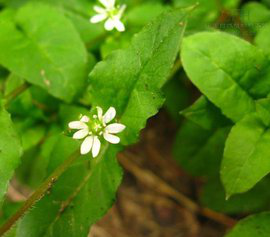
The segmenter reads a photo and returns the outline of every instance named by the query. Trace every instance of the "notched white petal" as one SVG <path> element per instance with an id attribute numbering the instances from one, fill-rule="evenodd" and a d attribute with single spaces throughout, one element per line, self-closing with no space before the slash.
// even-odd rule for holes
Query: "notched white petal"
<path id="1" fill-rule="evenodd" d="M 125 27 L 123 23 L 119 20 L 114 20 L 114 25 L 116 29 L 120 32 L 124 32 L 125 31 Z"/>
<path id="2" fill-rule="evenodd" d="M 112 31 L 114 28 L 114 20 L 110 18 L 105 22 L 104 27 L 107 31 Z"/>
<path id="3" fill-rule="evenodd" d="M 104 7 L 109 8 L 110 8 L 111 4 L 110 5 L 110 0 L 99 0 L 99 1 Z"/>
<path id="4" fill-rule="evenodd" d="M 110 143 L 114 144 L 118 144 L 120 142 L 120 138 L 114 135 L 108 133 L 104 133 L 103 135 L 105 140 L 109 142 Z"/>
<path id="5" fill-rule="evenodd" d="M 114 8 L 115 4 L 115 0 L 107 0 L 110 8 Z"/>
<path id="6" fill-rule="evenodd" d="M 100 22 L 106 19 L 107 18 L 107 14 L 105 13 L 101 13 L 103 14 L 98 14 L 94 16 L 90 19 L 90 22 L 95 24 L 96 23 Z"/>
<path id="7" fill-rule="evenodd" d="M 97 157 L 99 153 L 101 145 L 100 141 L 97 136 L 95 136 L 93 141 L 92 154 L 93 158 Z"/>
<path id="8" fill-rule="evenodd" d="M 96 107 L 97 111 L 97 115 L 99 120 L 102 120 L 103 111 L 101 107 L 98 106 Z"/>
<path id="9" fill-rule="evenodd" d="M 116 111 L 114 107 L 110 107 L 103 117 L 103 119 L 104 123 L 108 123 L 115 118 L 116 114 Z"/>
<path id="10" fill-rule="evenodd" d="M 83 129 L 81 130 L 80 130 L 75 133 L 74 132 L 73 139 L 81 139 L 85 138 L 88 134 L 89 133 L 88 129 Z"/>
<path id="11" fill-rule="evenodd" d="M 89 117 L 84 115 L 81 119 L 80 121 L 86 123 L 88 123 L 90 121 Z"/>
<path id="12" fill-rule="evenodd" d="M 103 8 L 95 5 L 94 8 L 95 11 L 100 14 L 106 13 L 106 9 Z"/>
<path id="13" fill-rule="evenodd" d="M 117 16 L 119 20 L 122 16 L 126 8 L 126 5 L 122 5 L 119 10 L 119 11 L 117 15 Z"/>
<path id="14" fill-rule="evenodd" d="M 80 151 L 82 155 L 84 155 L 90 152 L 91 149 L 93 145 L 93 136 L 88 136 L 88 138 L 87 136 L 81 145 Z"/>
<path id="15" fill-rule="evenodd" d="M 109 125 L 105 128 L 106 132 L 114 134 L 122 132 L 126 127 L 125 125 L 118 123 L 114 123 Z"/>
<path id="16" fill-rule="evenodd" d="M 73 121 L 68 124 L 68 125 L 70 129 L 86 129 L 87 127 L 87 125 L 81 121 Z"/>

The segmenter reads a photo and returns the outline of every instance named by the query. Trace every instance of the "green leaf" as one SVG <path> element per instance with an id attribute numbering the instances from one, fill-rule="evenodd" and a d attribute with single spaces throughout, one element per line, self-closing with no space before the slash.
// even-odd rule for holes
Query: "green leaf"
<path id="1" fill-rule="evenodd" d="M 210 130 L 206 130 L 191 122 L 185 122 L 181 127 L 176 137 L 174 145 L 174 156 L 176 160 L 180 165 L 182 167 L 192 175 L 201 176 L 212 176 L 218 174 L 223 152 L 225 142 L 228 132 L 228 128 L 223 128 Z"/>
<path id="2" fill-rule="evenodd" d="M 36 163 L 40 162 L 40 158 L 44 161 L 43 157 L 40 156 L 40 152 L 41 144 L 43 144 L 43 139 L 45 139 L 45 127 L 34 123 L 28 123 L 28 126 L 25 126 L 24 122 L 19 121 L 19 122 L 15 123 L 17 129 L 20 136 L 22 140 L 22 144 L 24 152 L 23 156 L 21 158 L 21 164 L 17 167 L 16 172 L 16 179 L 21 183 L 27 185 L 31 187 L 37 187 L 40 183 L 40 178 L 36 177 L 32 178 L 34 173 L 36 172 Z M 38 176 L 42 176 L 40 170 L 38 172 Z"/>
<path id="3" fill-rule="evenodd" d="M 167 110 L 171 116 L 174 120 L 180 122 L 181 118 L 181 116 L 179 116 L 179 111 L 182 110 L 188 106 L 189 102 L 191 96 L 190 96 L 189 92 L 182 81 L 177 78 L 172 78 L 174 79 L 169 80 L 167 84 L 164 87 L 164 92 L 166 100 L 164 105 Z"/>
<path id="4" fill-rule="evenodd" d="M 101 51 L 102 59 L 104 59 L 111 53 L 116 50 L 129 48 L 128 47 L 130 46 L 130 42 L 135 32 L 124 32 L 119 35 L 117 34 L 106 38 L 105 42 L 101 45 L 100 49 Z"/>
<path id="5" fill-rule="evenodd" d="M 185 7 L 189 6 L 193 4 L 198 4 L 197 8 L 195 9 L 193 14 L 191 16 L 190 20 L 189 20 L 187 29 L 192 31 L 196 31 L 200 29 L 204 29 L 209 27 L 210 23 L 214 22 L 217 18 L 219 14 L 219 10 L 217 5 L 215 1 L 213 0 L 198 0 L 200 1 L 194 0 L 173 0 L 174 5 L 177 7 Z"/>
<path id="6" fill-rule="evenodd" d="M 52 0 L 41 0 L 43 1 L 59 8 L 73 23 L 80 35 L 82 39 L 87 45 L 89 48 L 93 47 L 95 42 L 99 39 L 106 35 L 104 27 L 102 23 L 100 24 L 91 24 L 89 20 L 92 16 L 96 14 L 97 13 L 93 10 L 93 6 L 97 3 L 86 0 L 56 0 L 58 1 Z"/>
<path id="7" fill-rule="evenodd" d="M 54 126 L 53 125 L 47 135 L 48 136 L 46 140 L 38 148 L 36 152 L 36 156 L 32 158 L 30 167 L 29 169 L 29 164 L 27 171 L 26 169 L 27 175 L 27 176 L 23 178 L 27 178 L 27 183 L 30 187 L 37 188 L 42 182 L 47 175 L 47 169 L 50 159 L 50 155 L 53 149 L 59 138 L 59 133 L 63 132 L 58 127 Z M 29 159 L 26 160 L 29 162 Z M 27 154 L 23 155 L 26 156 Z"/>
<path id="8" fill-rule="evenodd" d="M 206 185 L 204 185 L 200 198 L 202 205 L 207 207 L 218 212 L 229 214 L 235 214 L 248 213 L 257 211 L 261 211 L 268 207 L 270 195 L 270 191 L 268 187 L 269 187 L 270 181 L 269 177 L 267 177 L 258 183 L 253 189 L 248 192 L 243 194 L 239 194 L 232 197 L 228 200 L 225 199 L 225 192 L 221 182 L 218 177 L 214 177 L 207 181 Z"/>
<path id="9" fill-rule="evenodd" d="M 128 12 L 127 13 L 126 17 L 128 24 L 132 25 L 133 26 L 143 26 L 149 22 L 150 21 L 154 19 L 164 11 L 167 10 L 167 7 L 166 7 L 160 3 L 156 2 L 145 2 L 147 3 L 140 4 L 137 6 L 133 8 Z"/>
<path id="10" fill-rule="evenodd" d="M 11 71 L 30 82 L 43 88 L 56 97 L 64 100 L 70 102 L 79 91 L 83 89 L 86 79 L 87 52 L 79 36 L 71 22 L 67 19 L 59 12 L 55 8 L 41 4 L 29 4 L 16 11 L 3 12 L 0 16 L 0 63 Z M 21 63 L 20 58 L 24 58 L 24 63 Z"/>
<path id="11" fill-rule="evenodd" d="M 249 2 L 242 7 L 241 12 L 241 19 L 244 24 L 254 33 L 259 32 L 263 25 L 270 21 L 270 11 L 266 6 L 261 3 L 257 2 Z"/>
<path id="12" fill-rule="evenodd" d="M 261 213 L 254 215 L 248 217 L 240 221 L 226 236 L 227 237 L 252 237 L 256 236 L 263 237 L 268 237 L 270 234 L 270 213 L 268 212 L 264 212 L 266 213 Z"/>
<path id="13" fill-rule="evenodd" d="M 270 42 L 270 36 L 269 38 L 270 32 L 270 23 L 267 23 L 269 24 L 265 24 L 262 28 L 261 27 L 257 34 L 255 38 L 255 44 L 259 47 L 264 50 L 264 52 L 268 54 L 270 59 L 270 46 L 269 48 Z M 270 14 L 270 9 L 269 11 L 269 16 Z M 269 20 L 270 22 L 270 19 Z"/>
<path id="14" fill-rule="evenodd" d="M 1 66 L 0 67 L 0 80 L 5 79 L 7 78 L 9 73 L 8 70 L 7 70 Z"/>
<path id="15" fill-rule="evenodd" d="M 241 2 L 241 0 L 221 0 L 221 3 L 224 8 L 228 10 L 229 9 L 235 10 L 239 5 Z"/>
<path id="16" fill-rule="evenodd" d="M 13 175 L 14 171 L 20 163 L 20 158 L 22 154 L 22 148 L 20 140 L 15 130 L 13 125 L 9 114 L 5 110 L 1 104 L 0 107 L 0 123 L 2 128 L 0 132 L 0 204 L 2 204 L 3 198 L 8 186 L 9 182 Z"/>
<path id="17" fill-rule="evenodd" d="M 265 98 L 256 101 L 256 113 L 258 117 L 262 120 L 265 126 L 270 126 L 270 98 Z"/>
<path id="18" fill-rule="evenodd" d="M 219 127 L 230 125 L 230 121 L 223 115 L 222 114 L 220 110 L 208 100 L 205 96 L 201 96 L 195 103 L 186 109 L 182 111 L 181 110 L 181 114 L 190 120 L 203 128 L 207 130 L 210 130 Z"/>
<path id="19" fill-rule="evenodd" d="M 81 114 L 86 114 L 90 111 L 89 110 L 81 106 L 69 105 L 63 104 L 60 106 L 59 115 L 61 122 L 63 130 L 69 129 L 68 128 L 68 123 L 71 121 L 76 121 Z"/>
<path id="20" fill-rule="evenodd" d="M 92 16 L 97 13 L 92 9 L 95 3 L 87 0 L 56 0 L 58 1 L 52 0 L 39 0 L 39 2 L 43 2 L 49 4 L 58 8 L 66 16 L 70 19 L 79 33 L 83 41 L 86 42 L 89 47 L 93 47 L 95 41 L 105 34 L 105 32 L 103 24 L 91 24 L 89 20 Z M 37 0 L 29 0 L 34 2 Z"/>
<path id="21" fill-rule="evenodd" d="M 9 200 L 5 200 L 3 203 L 1 210 L 0 224 L 2 225 L 6 220 L 12 216 L 21 205 L 23 203 L 19 202 L 13 202 Z M 6 235 L 4 236 L 6 237 Z"/>
<path id="22" fill-rule="evenodd" d="M 156 114 L 163 103 L 163 99 L 159 91 L 165 83 L 169 75 L 178 52 L 185 27 L 186 18 L 189 11 L 180 9 L 163 14 L 156 20 L 146 26 L 139 34 L 135 35 L 129 48 L 125 50 L 120 50 L 111 54 L 103 61 L 98 63 L 90 75 L 91 91 L 93 98 L 93 104 L 106 108 L 114 106 L 121 118 L 121 122 L 127 126 L 125 133 L 124 143 L 131 143 L 137 140 L 138 133 L 145 125 L 147 119 Z"/>
<path id="23" fill-rule="evenodd" d="M 61 12 L 71 20 L 79 33 L 83 41 L 87 43 L 94 41 L 98 38 L 104 34 L 104 28 L 102 24 L 90 24 L 89 20 L 91 16 L 95 15 L 97 13 L 93 10 L 94 2 L 86 0 L 79 0 L 81 1 L 75 0 L 40 0 L 37 2 L 51 5 L 58 8 Z M 38 1 L 34 0 L 8 0 L 6 5 L 13 8 L 17 8 L 21 7 L 27 3 L 31 2 L 34 3 Z"/>
<path id="24" fill-rule="evenodd" d="M 270 1 L 268 0 L 262 0 L 262 1 L 266 6 L 270 7 Z"/>
<path id="25" fill-rule="evenodd" d="M 34 146 L 38 145 L 38 144 L 44 136 L 45 134 L 45 128 L 42 126 L 35 126 L 33 127 L 26 130 L 28 131 L 24 131 L 24 132 L 21 137 L 22 137 L 22 141 L 23 149 L 26 150 L 32 148 Z"/>
<path id="26" fill-rule="evenodd" d="M 269 75 L 269 69 L 268 60 L 261 51 L 244 40 L 228 34 L 219 32 L 212 33 L 199 33 L 186 38 L 183 42 L 182 53 L 181 55 L 184 68 L 190 79 L 208 99 L 220 109 L 224 115 L 236 122 L 242 119 L 245 115 L 255 111 L 255 105 L 254 98 L 263 98 L 270 92 Z"/>
<path id="27" fill-rule="evenodd" d="M 44 117 L 43 111 L 40 110 L 34 105 L 32 96 L 30 90 L 26 90 L 11 101 L 8 107 L 8 113 L 9 111 L 12 115 L 19 116 L 27 116 L 27 119 L 32 118 L 41 119 L 45 118 Z M 8 77 L 5 83 L 5 88 L 4 95 L 6 96 L 24 84 L 26 82 L 20 77 L 16 76 L 16 75 L 11 73 Z"/>
<path id="28" fill-rule="evenodd" d="M 248 115 L 234 126 L 231 131 L 226 142 L 223 161 L 222 160 L 221 173 L 221 178 L 225 188 L 227 197 L 237 193 L 247 192 L 250 189 L 265 176 L 270 172 L 269 148 L 270 144 L 270 131 L 256 115 Z"/>
<path id="29" fill-rule="evenodd" d="M 227 10 L 236 9 L 239 4 L 240 0 L 222 0 L 218 2 L 215 0 L 173 0 L 174 5 L 178 7 L 185 7 L 189 6 L 193 4 L 198 4 L 198 5 L 191 16 L 189 22 L 188 21 L 187 31 L 193 33 L 199 30 L 201 30 L 210 29 L 215 21 L 219 18 L 222 13 L 222 10 L 225 9 Z"/>

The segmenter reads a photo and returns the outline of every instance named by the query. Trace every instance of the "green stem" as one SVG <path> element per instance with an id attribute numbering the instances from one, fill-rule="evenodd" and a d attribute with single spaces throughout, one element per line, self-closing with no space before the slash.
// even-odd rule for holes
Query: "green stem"
<path id="1" fill-rule="evenodd" d="M 24 83 L 20 86 L 15 89 L 7 95 L 5 97 L 6 102 L 5 103 L 5 107 L 7 108 L 12 101 L 13 100 L 19 95 L 29 88 L 31 85 L 28 83 L 26 82 Z"/>
<path id="2" fill-rule="evenodd" d="M 79 151 L 78 150 L 75 152 L 58 167 L 40 186 L 25 202 L 21 208 L 12 216 L 5 222 L 3 226 L 0 227 L 0 236 L 3 236 L 16 222 L 19 219 L 38 201 L 51 189 L 53 185 L 57 180 L 66 170 L 76 159 L 79 155 Z"/>

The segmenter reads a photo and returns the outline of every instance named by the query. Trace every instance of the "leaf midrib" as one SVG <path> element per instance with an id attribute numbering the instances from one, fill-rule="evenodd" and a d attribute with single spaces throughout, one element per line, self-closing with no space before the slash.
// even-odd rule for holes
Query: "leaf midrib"
<path id="1" fill-rule="evenodd" d="M 245 170 L 244 167 L 246 167 L 246 166 L 253 155 L 257 148 L 257 146 L 261 141 L 262 137 L 263 139 L 264 134 L 266 134 L 269 130 L 268 128 L 264 128 L 262 132 L 258 138 L 258 139 L 255 143 L 252 149 L 247 157 L 247 159 L 245 159 L 243 165 L 242 165 L 237 173 L 236 178 L 234 183 L 233 181 L 233 185 L 229 193 L 229 190 L 227 190 L 228 194 L 230 195 L 234 193 L 236 189 L 235 188 L 238 184 L 241 178 L 243 170 Z"/>
<path id="2" fill-rule="evenodd" d="M 60 205 L 56 216 L 53 221 L 49 224 L 48 228 L 45 230 L 43 234 L 40 235 L 47 236 L 48 233 L 49 235 L 49 230 L 51 233 L 54 223 L 55 225 L 65 211 L 70 205 L 73 199 L 74 200 L 80 192 L 85 186 L 91 177 L 92 177 L 94 169 L 101 161 L 102 160 L 98 160 L 100 161 L 94 163 L 93 167 L 90 168 L 89 172 L 87 172 L 83 179 L 78 186 L 74 190 L 65 200 L 66 201 L 62 201 Z M 103 157 L 107 152 L 107 151 L 111 145 L 107 143 L 106 144 L 106 145 L 102 151 L 101 150 L 101 154 L 98 159 L 103 159 L 105 158 Z M 61 211 L 62 205 L 63 204 L 69 200 L 70 200 L 64 211 Z M 97 159 L 96 157 L 95 159 Z"/>
<path id="3" fill-rule="evenodd" d="M 127 101 L 124 106 L 123 114 L 125 114 L 126 111 L 128 107 L 132 93 L 134 93 L 135 90 L 137 90 L 137 85 L 140 80 L 143 70 L 148 64 L 152 62 L 151 60 L 145 62 L 144 65 L 141 65 L 141 70 L 133 77 L 137 78 L 134 82 L 131 87 L 131 92 L 129 95 L 129 96 L 126 101 Z M 163 39 L 153 51 L 150 58 L 153 58 L 153 54 L 154 56 L 156 54 L 158 49 L 164 44 L 166 40 L 170 35 L 170 34 L 174 29 L 175 31 L 175 27 L 172 27 L 168 32 L 166 36 L 163 37 Z M 180 38 L 182 37 L 185 31 L 186 22 L 185 21 L 185 26 L 183 26 L 182 34 L 181 34 Z M 176 27 L 178 23 L 186 17 L 186 15 L 184 15 L 175 25 Z M 155 34 L 154 43 L 152 44 L 155 44 L 156 38 L 157 37 Z M 130 50 L 132 50 L 134 46 L 133 45 L 133 41 Z M 138 56 L 139 61 L 141 62 L 141 60 L 140 56 Z M 161 26 L 161 24 L 159 24 L 159 29 Z M 138 54 L 137 55 L 141 55 L 139 54 Z"/>
<path id="4" fill-rule="evenodd" d="M 224 72 L 232 82 L 233 82 L 243 91 L 253 100 L 254 100 L 254 99 L 247 90 L 240 85 L 236 79 L 234 79 L 230 73 L 222 67 L 215 61 L 214 61 L 212 57 L 201 50 L 197 50 L 195 47 L 191 47 L 190 44 L 188 47 L 195 52 L 196 52 L 202 55 L 202 57 L 207 58 L 208 60 L 215 68 L 220 70 Z M 239 77 L 240 80 L 243 76 L 240 76 L 242 77 Z"/>

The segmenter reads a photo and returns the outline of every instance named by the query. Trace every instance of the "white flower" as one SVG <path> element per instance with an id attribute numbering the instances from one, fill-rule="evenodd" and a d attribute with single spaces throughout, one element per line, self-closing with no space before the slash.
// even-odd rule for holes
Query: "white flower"
<path id="1" fill-rule="evenodd" d="M 81 145 L 80 151 L 82 155 L 89 153 L 92 149 L 92 155 L 94 158 L 98 156 L 101 146 L 100 137 L 102 136 L 107 141 L 113 144 L 117 144 L 120 142 L 120 138 L 114 135 L 121 132 L 126 128 L 123 124 L 117 123 L 108 124 L 114 119 L 116 115 L 116 111 L 114 107 L 110 107 L 107 112 L 103 115 L 102 107 L 97 107 L 97 114 L 93 115 L 92 119 L 85 115 L 81 117 L 80 121 L 73 121 L 68 124 L 69 128 L 79 130 L 73 134 L 73 139 L 84 139 Z"/>
<path id="2" fill-rule="evenodd" d="M 120 32 L 121 32 L 125 31 L 125 27 L 123 23 L 121 22 L 121 18 L 123 14 L 126 7 L 125 5 L 118 7 L 115 6 L 115 0 L 99 0 L 99 1 L 105 8 L 100 7 L 98 6 L 94 6 L 94 9 L 97 13 L 97 15 L 93 16 L 90 20 L 91 23 L 97 23 L 106 20 L 104 26 L 106 30 L 110 31 L 114 29 L 115 28 Z"/>

